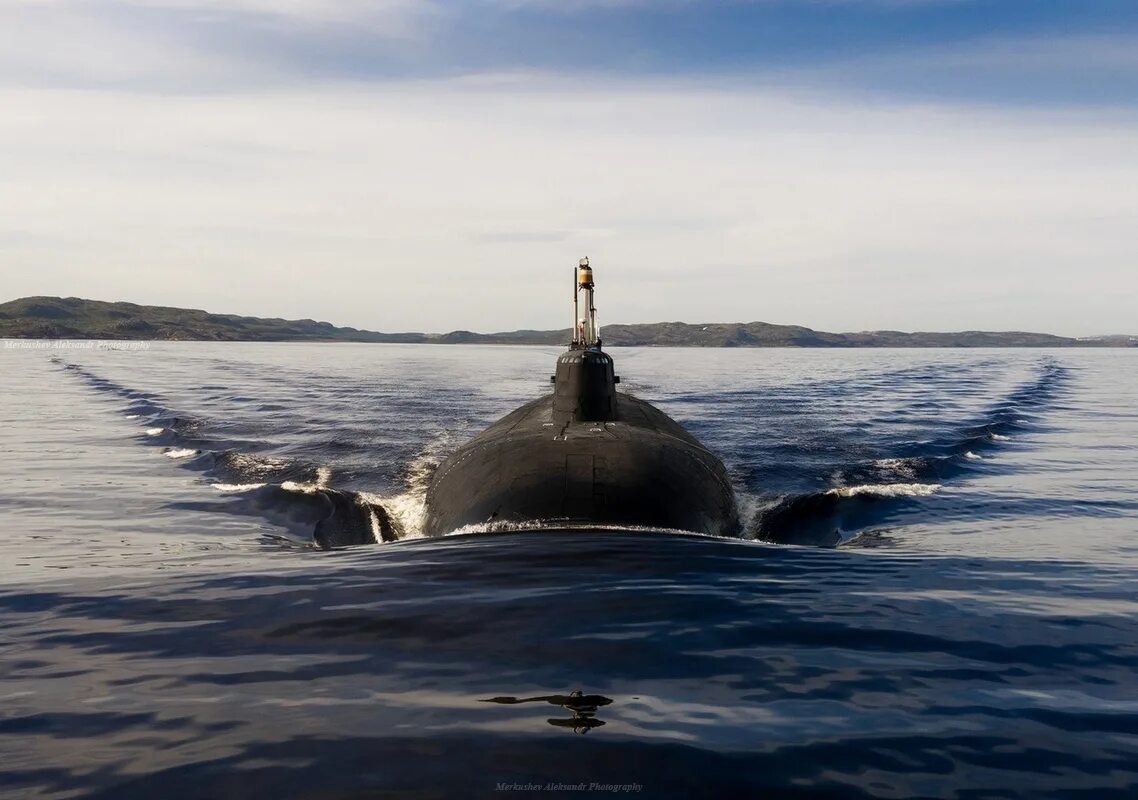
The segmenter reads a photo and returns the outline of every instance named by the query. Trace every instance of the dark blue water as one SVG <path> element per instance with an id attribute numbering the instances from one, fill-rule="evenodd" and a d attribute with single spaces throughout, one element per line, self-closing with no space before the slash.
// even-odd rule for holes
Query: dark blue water
<path id="1" fill-rule="evenodd" d="M 625 388 L 660 405 L 723 457 L 735 478 L 746 525 L 744 541 L 641 531 L 473 533 L 428 540 L 417 533 L 425 481 L 449 450 L 513 407 L 547 390 L 554 348 L 184 344 L 141 350 L 0 350 L 0 649 L 0 793 L 13 797 L 361 798 L 639 795 L 643 797 L 1133 797 L 1138 791 L 1138 351 L 978 351 L 613 350 Z M 375 524 L 375 508 L 388 513 L 402 541 L 323 553 L 311 545 L 320 524 Z"/>

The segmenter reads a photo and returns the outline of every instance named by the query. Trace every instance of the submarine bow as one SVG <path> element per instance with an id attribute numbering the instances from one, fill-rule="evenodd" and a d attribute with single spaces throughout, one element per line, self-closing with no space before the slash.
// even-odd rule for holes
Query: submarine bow
<path id="1" fill-rule="evenodd" d="M 440 535 L 474 527 L 481 529 L 647 527 L 728 536 L 738 534 L 739 524 L 733 489 L 723 463 L 674 420 L 649 403 L 616 389 L 619 382 L 612 357 L 603 351 L 596 311 L 594 273 L 586 258 L 574 270 L 574 327 L 569 349 L 557 359 L 552 393 L 518 408 L 463 445 L 441 464 L 427 489 L 425 534 Z"/>

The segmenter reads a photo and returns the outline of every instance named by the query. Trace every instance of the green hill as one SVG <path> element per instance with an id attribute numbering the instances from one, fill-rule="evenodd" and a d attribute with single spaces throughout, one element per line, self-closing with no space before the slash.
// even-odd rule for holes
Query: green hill
<path id="1" fill-rule="evenodd" d="M 338 326 L 309 319 L 291 320 L 208 313 L 202 310 L 99 301 L 76 298 L 28 297 L 0 304 L 0 337 L 21 338 L 58 338 L 237 341 L 295 341 L 422 342 L 429 338 L 421 334 L 387 334 Z"/>
<path id="2" fill-rule="evenodd" d="M 443 334 L 387 333 L 335 326 L 328 322 L 215 314 L 201 310 L 57 297 L 28 297 L 0 304 L 0 338 L 239 341 L 326 341 L 462 344 L 530 344 L 556 346 L 568 342 L 569 330 L 523 330 L 485 334 L 459 330 Z M 645 324 L 604 326 L 604 343 L 615 346 L 784 347 L 1098 347 L 1138 346 L 1138 336 L 1107 336 L 1078 339 L 1038 333 L 965 331 L 952 333 L 881 331 L 854 333 L 828 333 L 804 327 L 757 322 L 693 324 L 672 322 Z"/>

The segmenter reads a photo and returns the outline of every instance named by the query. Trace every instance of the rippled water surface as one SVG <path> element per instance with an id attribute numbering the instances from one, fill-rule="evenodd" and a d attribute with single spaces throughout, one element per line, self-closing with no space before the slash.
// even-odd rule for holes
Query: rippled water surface
<path id="1" fill-rule="evenodd" d="M 1136 797 L 1138 781 L 1138 350 L 729 350 L 613 349 L 623 388 L 660 405 L 723 458 L 733 476 L 745 525 L 742 540 L 642 531 L 474 532 L 428 540 L 420 535 L 423 489 L 441 458 L 499 416 L 546 391 L 556 348 L 171 343 L 140 350 L 0 349 L 0 795 L 23 798 L 296 798 L 561 796 L 949 798 Z M 385 543 L 322 552 L 313 538 L 338 526 L 364 526 Z"/>

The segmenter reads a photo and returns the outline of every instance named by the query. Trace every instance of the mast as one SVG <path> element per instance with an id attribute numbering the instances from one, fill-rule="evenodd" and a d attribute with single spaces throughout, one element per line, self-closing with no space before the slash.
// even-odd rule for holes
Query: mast
<path id="1" fill-rule="evenodd" d="M 600 332 L 595 304 L 595 286 L 592 269 L 589 263 L 589 259 L 586 257 L 581 259 L 575 270 L 574 305 L 574 325 L 571 349 L 601 348 Z M 581 292 L 585 292 L 584 314 L 581 310 Z"/>

